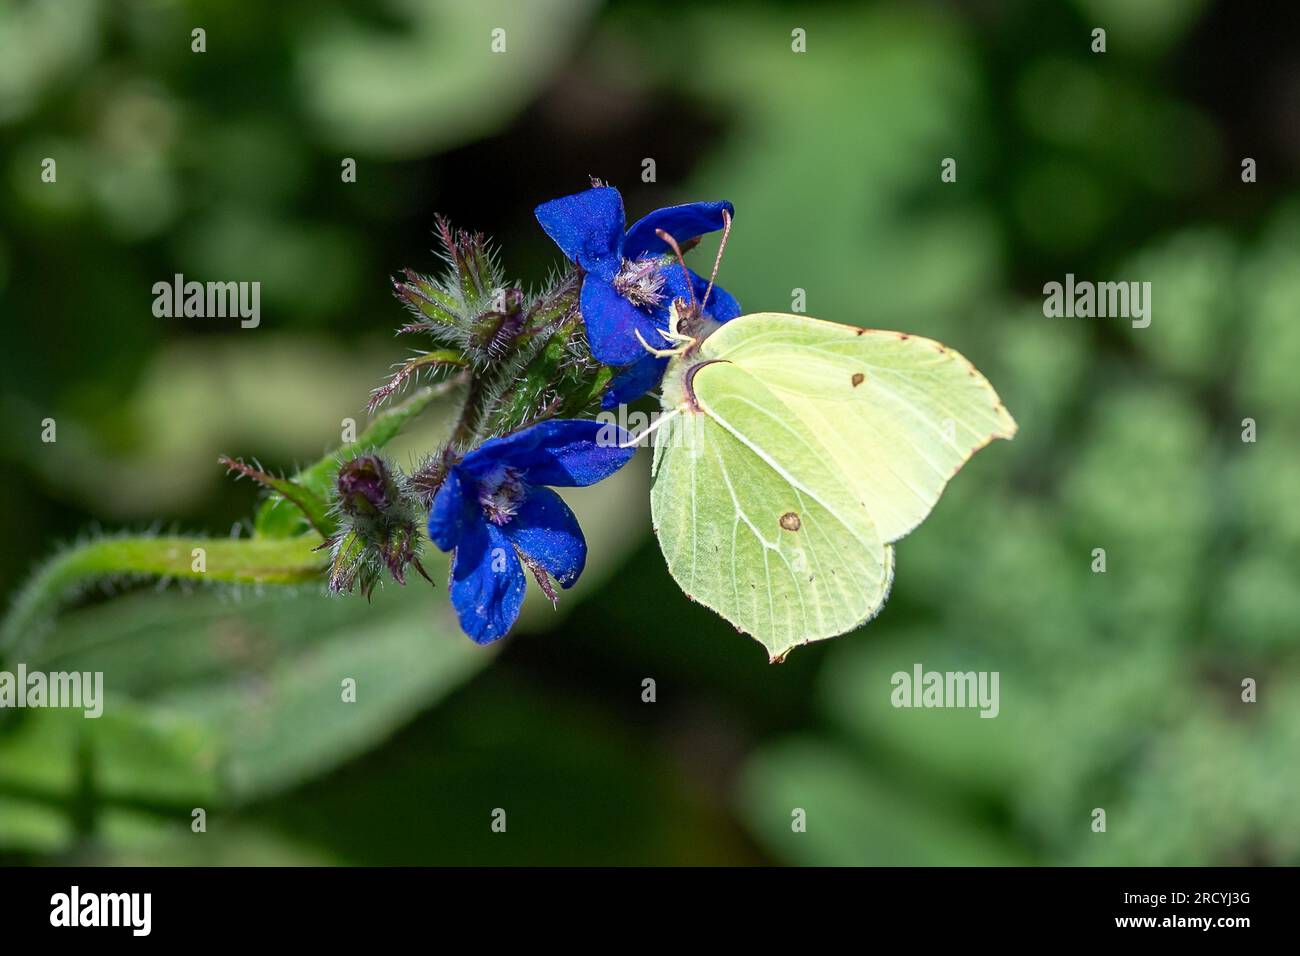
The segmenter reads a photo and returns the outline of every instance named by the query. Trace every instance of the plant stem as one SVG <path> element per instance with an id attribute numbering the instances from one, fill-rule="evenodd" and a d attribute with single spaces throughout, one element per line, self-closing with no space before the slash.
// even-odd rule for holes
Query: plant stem
<path id="1" fill-rule="evenodd" d="M 338 470 L 339 458 L 347 459 L 384 446 L 398 434 L 404 425 L 436 399 L 459 387 L 471 379 L 463 372 L 441 382 L 421 388 L 413 392 L 402 402 L 385 410 L 374 417 L 354 443 L 342 447 L 333 454 L 327 456 L 293 477 L 294 481 L 323 496 L 327 495 Z"/>
<path id="2" fill-rule="evenodd" d="M 476 376 L 469 380 L 467 390 L 455 425 L 449 440 L 449 445 L 456 447 L 470 444 L 475 434 L 477 423 L 482 411 L 478 406 L 482 390 L 482 379 Z"/>
<path id="3" fill-rule="evenodd" d="M 145 577 L 233 583 L 290 585 L 319 580 L 326 558 L 315 550 L 322 542 L 316 533 L 290 538 L 215 539 L 177 536 L 104 538 L 79 545 L 47 561 L 25 585 L 0 627 L 0 651 L 14 649 L 70 596 L 101 579 Z"/>

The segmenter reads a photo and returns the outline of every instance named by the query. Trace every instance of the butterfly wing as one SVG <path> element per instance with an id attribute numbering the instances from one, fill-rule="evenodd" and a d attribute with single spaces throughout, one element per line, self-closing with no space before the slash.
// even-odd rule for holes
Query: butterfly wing
<path id="1" fill-rule="evenodd" d="M 947 482 L 974 453 L 995 438 L 1011 438 L 1018 427 L 989 383 L 962 355 L 932 340 L 897 332 L 861 329 L 791 314 L 757 313 L 737 318 L 719 328 L 700 348 L 704 359 L 722 359 L 756 378 L 813 440 L 866 506 L 886 543 L 907 534 L 929 514 Z"/>
<path id="2" fill-rule="evenodd" d="M 795 646 L 845 633 L 874 616 L 886 599 L 893 572 L 892 552 L 839 465 L 800 419 L 753 374 L 721 361 L 699 368 L 691 381 L 696 408 L 679 412 L 656 432 L 654 476 L 651 497 L 653 523 L 671 574 L 687 595 L 715 611 L 764 645 L 773 661 L 780 660 Z"/>

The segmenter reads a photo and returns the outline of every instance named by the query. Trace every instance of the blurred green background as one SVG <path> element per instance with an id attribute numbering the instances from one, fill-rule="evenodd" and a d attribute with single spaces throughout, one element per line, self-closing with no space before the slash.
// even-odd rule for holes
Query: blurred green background
<path id="1" fill-rule="evenodd" d="M 25 657 L 31 669 L 104 670 L 109 696 L 104 718 L 33 709 L 0 718 L 0 859 L 6 862 L 424 864 L 1300 864 L 1300 310 L 1300 47 L 1287 2 L 1084 0 L 829 4 L 411 0 L 253 3 L 0 0 L 0 313 L 3 317 L 0 586 L 10 598 L 41 558 L 94 529 L 170 527 L 223 535 L 252 512 L 256 490 L 224 478 L 217 454 L 244 454 L 281 469 L 319 457 L 405 349 L 386 276 L 404 266 L 431 271 L 434 212 L 499 239 L 509 274 L 535 285 L 559 259 L 530 210 L 599 176 L 623 189 L 630 218 L 671 202 L 728 197 L 738 216 L 720 280 L 749 310 L 788 310 L 797 288 L 818 317 L 934 336 L 963 351 L 996 385 L 1022 430 L 968 464 L 927 523 L 901 544 L 893 599 L 862 632 L 796 651 L 783 666 L 676 590 L 649 532 L 647 462 L 572 496 L 593 548 L 584 583 L 553 612 L 534 588 L 520 632 L 491 650 L 458 635 L 441 586 L 383 587 L 372 604 L 306 592 L 167 590 L 126 582 L 87 593 Z M 174 275 L 262 282 L 262 326 L 152 316 L 152 284 Z M 932 670 L 999 670 L 1002 712 L 893 710 L 888 676 L 917 662 Z M 1082 279 L 1152 281 L 1153 323 L 1043 317 L 1041 286 L 1069 272 Z M 435 410 L 399 454 L 430 449 L 441 420 Z M 340 703 L 342 678 L 358 680 L 358 703 Z M 57 419 L 58 443 L 40 443 L 43 418 Z M 1242 158 L 1258 161 L 1258 183 L 1241 182 Z M 192 808 L 207 809 L 207 833 L 191 833 Z M 1258 703 L 1240 701 L 1244 677 L 1258 681 Z M 57 183 L 40 181 L 43 158 L 57 159 Z M 939 181 L 944 158 L 957 159 L 957 182 Z M 490 832 L 493 809 L 507 810 L 507 833 Z M 1096 26 L 1107 29 L 1107 53 L 1090 52 Z M 205 28 L 207 52 L 191 53 L 192 28 Z M 1258 442 L 1242 443 L 1242 419 L 1257 421 Z M 1090 571 L 1096 547 L 1107 549 L 1107 573 Z M 1107 833 L 1091 832 L 1096 807 L 1107 810 Z M 505 28 L 506 53 L 490 52 L 495 27 Z M 792 832 L 793 809 L 807 811 L 807 833 Z M 356 183 L 340 181 L 346 157 L 358 163 Z"/>

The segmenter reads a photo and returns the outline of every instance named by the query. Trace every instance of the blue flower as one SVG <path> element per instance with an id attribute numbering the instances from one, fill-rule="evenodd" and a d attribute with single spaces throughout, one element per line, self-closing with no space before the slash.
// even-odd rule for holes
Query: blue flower
<path id="1" fill-rule="evenodd" d="M 642 353 L 636 360 L 613 377 L 602 399 L 602 408 L 608 410 L 635 400 L 658 384 L 667 366 L 668 358 L 655 356 L 642 349 Z M 727 291 L 715 284 L 709 297 L 704 313 L 707 318 L 719 323 L 728 321 L 742 314 L 739 304 Z M 692 298 L 680 278 L 682 271 L 680 265 L 673 263 L 666 268 L 670 279 L 665 285 L 673 289 L 667 301 L 679 298 L 688 301 Z M 703 303 L 708 283 L 692 271 L 690 276 L 694 301 Z M 658 347 L 661 343 L 646 336 L 646 341 Z M 666 312 L 662 322 L 657 324 L 667 329 Z M 672 347 L 665 342 L 663 347 Z"/>
<path id="2" fill-rule="evenodd" d="M 539 205 L 534 212 L 540 224 L 566 255 L 585 271 L 579 303 L 593 357 L 609 366 L 632 366 L 614 379 L 614 390 L 625 402 L 654 386 L 666 362 L 648 355 L 636 334 L 654 346 L 667 344 L 658 331 L 667 329 L 669 305 L 675 298 L 702 300 L 709 281 L 683 268 L 671 258 L 669 245 L 655 233 L 661 229 L 680 243 L 724 227 L 724 216 L 735 213 L 730 202 L 695 203 L 663 208 L 650 213 L 624 232 L 625 218 L 621 195 L 613 187 L 597 187 Z M 738 303 L 730 295 L 715 285 L 707 312 L 715 321 L 724 322 L 741 313 Z"/>
<path id="3" fill-rule="evenodd" d="M 586 542 L 573 514 L 557 494 L 545 486 L 574 487 L 591 485 L 614 473 L 634 455 L 634 447 L 618 447 L 629 439 L 620 431 L 617 443 L 597 440 L 603 424 L 584 420 L 548 420 L 507 436 L 486 441 L 450 468 L 430 508 L 428 528 L 431 540 L 444 552 L 454 550 L 449 591 L 463 630 L 477 643 L 486 644 L 505 636 L 518 617 L 526 585 L 521 558 L 554 600 L 547 575 L 567 588 L 577 581 L 586 561 Z"/>

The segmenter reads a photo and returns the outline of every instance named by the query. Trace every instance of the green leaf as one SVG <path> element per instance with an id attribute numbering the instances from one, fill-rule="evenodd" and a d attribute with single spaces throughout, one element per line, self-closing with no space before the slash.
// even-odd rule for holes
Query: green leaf
<path id="1" fill-rule="evenodd" d="M 293 480 L 275 476 L 225 455 L 218 460 L 232 473 L 251 478 L 267 488 L 272 490 L 298 510 L 316 532 L 324 539 L 330 538 L 337 524 L 330 513 L 328 504 L 323 498 Z"/>
<path id="2" fill-rule="evenodd" d="M 151 711 L 119 698 L 99 718 L 87 719 L 77 710 L 41 710 L 24 712 L 22 720 L 0 735 L 0 846 L 52 853 L 65 848 L 78 839 L 96 832 L 105 814 L 125 813 L 158 821 L 188 822 L 191 807 L 210 806 L 217 793 L 218 740 L 208 727 L 183 715 Z"/>
<path id="3" fill-rule="evenodd" d="M 362 753 L 394 731 L 429 701 L 439 698 L 492 659 L 492 651 L 479 648 L 459 635 L 445 604 L 432 611 L 435 598 L 427 588 L 412 588 L 392 613 L 383 614 L 363 602 L 312 598 L 321 608 L 310 611 L 321 635 L 298 654 L 279 656 L 272 665 L 260 671 L 253 686 L 238 672 L 198 685 L 185 685 L 159 697 L 156 703 L 223 730 L 225 744 L 221 775 L 225 797 L 236 802 L 279 790 Z M 355 682 L 355 702 L 344 701 L 344 681 Z"/>
<path id="4" fill-rule="evenodd" d="M 460 352 L 454 350 L 447 349 L 431 351 L 421 354 L 401 365 L 386 383 L 373 391 L 368 405 L 372 412 L 399 390 L 411 379 L 423 372 L 450 367 L 463 368 L 467 363 Z"/>
<path id="5" fill-rule="evenodd" d="M 104 717 L 85 720 L 79 711 L 28 711 L 0 737 L 0 806 L 15 809 L 0 826 L 0 844 L 48 851 L 66 847 L 80 833 L 129 847 L 155 838 L 168 828 L 188 827 L 190 807 L 203 806 L 212 814 L 297 783 L 363 752 L 494 658 L 492 653 L 460 637 L 447 604 L 423 587 L 387 591 L 374 603 L 282 590 L 233 602 L 216 594 L 138 594 L 61 618 L 57 636 L 28 659 L 29 669 L 98 671 L 104 674 Z M 356 680 L 356 703 L 343 700 L 343 679 Z"/>

